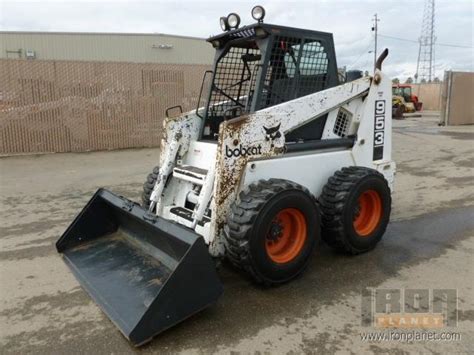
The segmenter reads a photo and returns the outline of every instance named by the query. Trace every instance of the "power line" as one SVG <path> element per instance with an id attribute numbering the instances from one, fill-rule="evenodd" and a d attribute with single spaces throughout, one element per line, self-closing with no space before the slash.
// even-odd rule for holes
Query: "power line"
<path id="1" fill-rule="evenodd" d="M 419 41 L 403 38 L 392 36 L 381 34 L 377 34 L 381 37 L 398 40 L 408 42 L 419 44 Z M 473 49 L 474 47 L 472 46 L 459 45 L 455 44 L 435 43 L 436 46 L 442 46 L 451 47 L 462 48 Z"/>
<path id="2" fill-rule="evenodd" d="M 370 41 L 369 45 L 367 47 L 357 58 L 352 64 L 347 66 L 349 68 L 353 67 L 361 58 L 363 55 L 368 53 L 368 51 L 372 46 L 372 41 Z"/>
<path id="3" fill-rule="evenodd" d="M 434 45 L 449 47 L 464 48 L 473 49 L 474 47 L 472 46 L 457 45 L 453 44 L 447 44 L 437 43 Z"/>

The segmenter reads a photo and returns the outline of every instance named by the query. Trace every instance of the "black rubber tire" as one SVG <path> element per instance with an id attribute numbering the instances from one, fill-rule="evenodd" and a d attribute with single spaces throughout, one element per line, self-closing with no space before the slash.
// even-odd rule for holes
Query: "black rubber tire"
<path id="1" fill-rule="evenodd" d="M 157 165 L 150 174 L 148 174 L 147 178 L 143 185 L 142 201 L 142 205 L 143 207 L 148 209 L 150 205 L 150 197 L 159 173 L 159 168 Z"/>
<path id="2" fill-rule="evenodd" d="M 309 191 L 300 185 L 290 181 L 278 179 L 261 180 L 249 186 L 240 193 L 238 199 L 232 204 L 225 228 L 227 255 L 232 264 L 245 271 L 259 284 L 266 286 L 275 286 L 290 281 L 301 273 L 308 264 L 314 249 L 320 239 L 320 213 L 316 201 Z M 305 216 L 307 232 L 305 241 L 299 254 L 292 260 L 284 264 L 272 262 L 265 249 L 265 242 L 269 226 L 275 215 L 281 210 L 286 208 L 296 208 Z"/>
<path id="3" fill-rule="evenodd" d="M 402 105 L 404 104 L 400 105 L 397 109 L 395 116 L 396 119 L 402 119 L 405 117 L 403 116 L 406 110 L 404 105 Z"/>
<path id="4" fill-rule="evenodd" d="M 390 218 L 391 206 L 391 192 L 387 182 L 383 175 L 377 171 L 366 167 L 346 167 L 336 172 L 328 181 L 324 188 L 319 200 L 322 216 L 322 220 L 323 240 L 330 246 L 338 250 L 353 254 L 359 254 L 370 250 L 374 248 L 380 240 L 385 232 Z M 354 212 L 358 203 L 359 196 L 365 191 L 370 189 L 376 191 L 380 196 L 382 203 L 382 212 L 380 220 L 373 232 L 366 236 L 360 236 L 356 231 L 353 225 Z"/>

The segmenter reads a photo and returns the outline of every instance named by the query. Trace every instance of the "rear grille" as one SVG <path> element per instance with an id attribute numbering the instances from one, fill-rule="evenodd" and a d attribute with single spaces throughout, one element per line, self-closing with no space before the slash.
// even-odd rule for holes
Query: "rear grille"
<path id="1" fill-rule="evenodd" d="M 340 107 L 333 130 L 333 133 L 341 137 L 346 137 L 348 132 L 349 124 L 352 117 L 352 114 L 348 111 Z"/>

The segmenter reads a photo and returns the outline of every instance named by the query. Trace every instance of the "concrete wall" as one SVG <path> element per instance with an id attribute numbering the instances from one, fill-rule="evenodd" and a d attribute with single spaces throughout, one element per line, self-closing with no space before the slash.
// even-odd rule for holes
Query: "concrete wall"
<path id="1" fill-rule="evenodd" d="M 159 34 L 78 33 L 30 32 L 0 32 L 0 58 L 15 59 L 26 58 L 26 51 L 34 51 L 37 60 L 65 60 L 139 62 L 183 64 L 213 64 L 214 51 L 211 45 L 203 39 L 198 38 Z"/>
<path id="2" fill-rule="evenodd" d="M 444 85 L 442 93 L 441 123 L 447 125 L 455 125 L 474 124 L 474 72 L 458 72 L 446 71 L 444 79 Z"/>

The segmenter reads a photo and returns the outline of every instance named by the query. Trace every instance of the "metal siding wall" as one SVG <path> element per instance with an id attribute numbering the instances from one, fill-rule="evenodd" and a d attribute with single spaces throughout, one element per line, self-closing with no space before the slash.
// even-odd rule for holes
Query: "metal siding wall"
<path id="1" fill-rule="evenodd" d="M 474 124 L 474 103 L 473 99 L 474 95 L 474 73 L 470 72 L 452 72 L 452 79 L 450 94 L 447 125 L 457 125 Z"/>
<path id="2" fill-rule="evenodd" d="M 442 83 L 425 83 L 423 84 L 411 84 L 413 88 L 413 93 L 417 95 L 419 99 L 423 104 L 423 110 L 430 110 L 439 111 L 441 108 L 441 97 Z"/>
<path id="3" fill-rule="evenodd" d="M 156 63 L 191 64 L 205 64 L 212 65 L 214 54 L 212 46 L 203 39 L 182 37 L 168 35 L 128 34 L 113 34 L 41 33 L 16 33 L 0 32 L 0 58 L 7 58 L 6 51 L 22 49 L 22 58 L 25 58 L 25 50 L 35 50 L 38 60 L 73 60 L 96 61 L 119 61 L 143 63 L 147 62 Z M 166 49 L 152 48 L 159 45 L 166 44 L 172 45 L 173 49 Z M 9 58 L 13 58 L 14 54 L 10 54 Z"/>
<path id="4" fill-rule="evenodd" d="M 209 66 L 200 65 L 140 64 L 139 63 L 19 60 L 0 59 L 0 154 L 59 152 L 71 152 L 138 147 L 159 146 L 165 109 L 170 106 L 181 104 L 184 110 L 190 110 L 196 107 L 202 76 Z"/>

